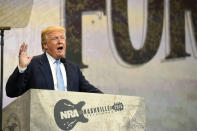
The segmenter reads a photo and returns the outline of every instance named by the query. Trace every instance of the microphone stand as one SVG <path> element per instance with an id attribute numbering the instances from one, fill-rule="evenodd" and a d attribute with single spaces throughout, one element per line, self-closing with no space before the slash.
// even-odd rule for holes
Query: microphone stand
<path id="1" fill-rule="evenodd" d="M 3 96 L 3 59 L 4 45 L 4 30 L 10 30 L 10 27 L 6 26 L 2 27 L 0 27 L 0 29 L 1 33 L 0 31 L 1 39 L 1 80 L 0 95 L 0 130 L 2 131 L 2 110 Z"/>

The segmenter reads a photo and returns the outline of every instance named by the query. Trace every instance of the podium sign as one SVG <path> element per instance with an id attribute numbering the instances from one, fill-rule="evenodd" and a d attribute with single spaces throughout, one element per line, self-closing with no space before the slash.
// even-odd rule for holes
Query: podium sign
<path id="1" fill-rule="evenodd" d="M 113 95 L 107 94 L 83 93 L 77 92 L 67 92 L 47 90 L 39 90 L 33 89 L 28 91 L 3 109 L 3 124 L 2 122 L 3 131 L 60 131 L 64 130 L 81 131 L 145 131 L 145 108 L 144 99 L 140 97 L 128 96 Z"/>

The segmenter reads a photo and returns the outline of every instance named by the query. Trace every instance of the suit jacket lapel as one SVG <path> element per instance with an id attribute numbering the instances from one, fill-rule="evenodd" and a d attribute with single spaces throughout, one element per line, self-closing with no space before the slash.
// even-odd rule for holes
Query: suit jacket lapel
<path id="1" fill-rule="evenodd" d="M 41 55 L 40 60 L 39 58 L 40 67 L 42 74 L 43 74 L 46 81 L 46 86 L 48 86 L 47 90 L 48 89 L 49 89 L 53 90 L 54 88 L 54 84 L 51 70 L 48 59 L 47 58 L 46 54 L 42 54 L 44 55 Z"/>

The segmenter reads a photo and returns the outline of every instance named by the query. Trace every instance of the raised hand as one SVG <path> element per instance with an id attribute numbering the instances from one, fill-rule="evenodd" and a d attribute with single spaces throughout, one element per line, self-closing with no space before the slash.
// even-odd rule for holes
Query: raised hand
<path id="1" fill-rule="evenodd" d="M 19 56 L 19 66 L 22 68 L 24 68 L 28 66 L 32 59 L 32 56 L 30 57 L 27 56 L 27 51 L 28 45 L 23 42 L 21 46 L 20 45 Z"/>

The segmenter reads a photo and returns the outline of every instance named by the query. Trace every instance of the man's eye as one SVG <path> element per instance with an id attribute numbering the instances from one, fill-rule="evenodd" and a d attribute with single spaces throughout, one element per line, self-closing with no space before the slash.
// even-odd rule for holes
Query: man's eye
<path id="1" fill-rule="evenodd" d="M 63 36 L 59 38 L 57 37 L 51 38 L 51 40 L 56 40 L 60 39 L 65 40 L 65 37 Z"/>
<path id="2" fill-rule="evenodd" d="M 57 40 L 59 38 L 55 37 L 50 40 Z"/>
<path id="3" fill-rule="evenodd" d="M 66 38 L 63 36 L 59 38 L 64 39 Z"/>

